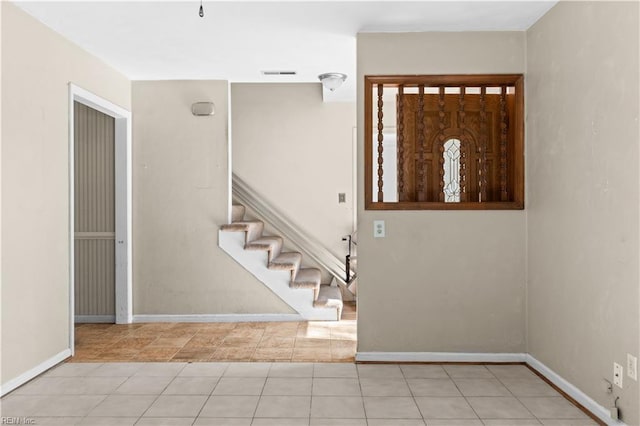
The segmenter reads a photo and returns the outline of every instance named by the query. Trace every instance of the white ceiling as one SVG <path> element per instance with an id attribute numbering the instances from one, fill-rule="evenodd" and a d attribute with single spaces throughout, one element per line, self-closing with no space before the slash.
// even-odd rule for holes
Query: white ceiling
<path id="1" fill-rule="evenodd" d="M 205 18 L 198 17 L 199 0 L 172 2 L 101 2 L 73 1 L 15 2 L 22 9 L 134 80 L 161 79 L 224 79 L 236 82 L 317 82 L 318 74 L 326 72 L 343 72 L 349 76 L 344 86 L 338 89 L 343 99 L 355 99 L 356 37 L 357 32 L 526 30 L 554 5 L 556 1 L 411 1 L 407 2 L 393 1 L 320 1 L 214 1 L 204 2 Z M 268 77 L 261 75 L 262 70 L 297 70 L 297 76 Z"/>

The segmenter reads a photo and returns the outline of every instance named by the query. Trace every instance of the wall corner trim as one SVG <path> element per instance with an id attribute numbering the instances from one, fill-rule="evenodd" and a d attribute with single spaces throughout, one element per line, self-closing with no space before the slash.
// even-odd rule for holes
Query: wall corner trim
<path id="1" fill-rule="evenodd" d="M 0 391 L 0 396 L 3 396 L 10 392 L 51 368 L 63 361 L 71 356 L 71 349 L 66 349 L 61 352 L 46 360 L 15 378 L 10 380 L 2 385 Z"/>
<path id="2" fill-rule="evenodd" d="M 471 353 L 439 352 L 358 352 L 355 358 L 357 362 L 485 362 L 489 363 L 494 362 L 525 362 L 526 358 L 526 354 L 522 353 Z"/>
<path id="3" fill-rule="evenodd" d="M 552 383 L 601 420 L 608 425 L 613 426 L 627 426 L 624 422 L 611 419 L 609 410 L 598 403 L 572 384 L 530 354 L 526 354 L 526 362 L 529 366 L 537 371 Z"/>
<path id="4" fill-rule="evenodd" d="M 170 315 L 142 314 L 133 316 L 133 323 L 158 322 L 205 322 L 209 323 L 222 322 L 275 322 L 298 321 L 304 321 L 304 318 L 298 314 L 202 314 L 180 315 Z"/>

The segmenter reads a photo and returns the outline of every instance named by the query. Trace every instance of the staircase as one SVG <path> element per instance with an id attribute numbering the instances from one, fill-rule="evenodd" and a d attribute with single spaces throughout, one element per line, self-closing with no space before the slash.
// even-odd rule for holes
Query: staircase
<path id="1" fill-rule="evenodd" d="M 283 252 L 283 239 L 278 236 L 263 236 L 264 224 L 261 220 L 245 220 L 245 206 L 235 204 L 232 208 L 232 223 L 222 226 L 219 232 L 219 246 L 246 269 L 267 286 L 286 303 L 299 313 L 303 320 L 340 320 L 343 304 L 340 287 L 321 283 L 322 275 L 319 269 L 302 267 L 303 255 L 298 252 Z"/>

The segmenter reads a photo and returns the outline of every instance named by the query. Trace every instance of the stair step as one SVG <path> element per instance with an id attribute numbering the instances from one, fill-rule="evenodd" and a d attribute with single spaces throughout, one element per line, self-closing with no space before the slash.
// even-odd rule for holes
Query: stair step
<path id="1" fill-rule="evenodd" d="M 286 252 L 280 254 L 274 259 L 269 263 L 268 268 L 275 270 L 288 270 L 292 271 L 292 277 L 296 278 L 295 277 L 301 263 L 302 257 L 301 253 L 297 252 Z"/>
<path id="2" fill-rule="evenodd" d="M 305 268 L 299 270 L 294 280 L 290 283 L 290 287 L 294 288 L 303 289 L 314 289 L 314 300 L 318 298 L 321 281 L 321 271 L 316 268 Z"/>
<path id="3" fill-rule="evenodd" d="M 317 299 L 314 302 L 314 307 L 318 307 L 335 308 L 338 310 L 338 319 L 340 318 L 343 307 L 342 295 L 339 287 L 335 286 L 327 285 L 321 285 L 319 291 Z"/>
<path id="4" fill-rule="evenodd" d="M 264 227 L 264 223 L 261 221 L 238 221 L 230 224 L 226 224 L 221 226 L 221 231 L 240 232 L 246 232 L 246 236 L 245 241 L 250 242 L 260 238 L 262 234 Z"/>
<path id="5" fill-rule="evenodd" d="M 279 256 L 283 245 L 283 239 L 279 237 L 263 237 L 250 242 L 245 245 L 245 250 L 262 251 L 269 251 L 269 261 L 270 261 Z"/>
<path id="6" fill-rule="evenodd" d="M 245 213 L 245 206 L 238 204 L 234 204 L 236 205 L 232 205 L 232 222 L 239 222 L 243 220 Z"/>

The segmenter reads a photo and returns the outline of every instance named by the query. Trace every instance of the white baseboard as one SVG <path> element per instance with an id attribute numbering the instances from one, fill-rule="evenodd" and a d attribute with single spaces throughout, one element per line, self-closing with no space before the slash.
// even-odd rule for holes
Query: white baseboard
<path id="1" fill-rule="evenodd" d="M 133 323 L 162 322 L 207 322 L 211 323 L 220 322 L 275 322 L 298 321 L 304 321 L 304 318 L 298 314 L 204 314 L 182 315 L 148 315 L 142 314 L 133 316 Z"/>
<path id="2" fill-rule="evenodd" d="M 70 348 L 65 350 L 50 358 L 15 378 L 3 384 L 0 389 L 0 396 L 3 396 L 27 382 L 32 379 L 71 356 Z"/>
<path id="3" fill-rule="evenodd" d="M 526 354 L 522 353 L 458 353 L 436 352 L 358 352 L 355 357 L 356 361 L 369 362 L 485 362 L 489 363 L 494 362 L 525 362 Z"/>
<path id="4" fill-rule="evenodd" d="M 75 323 L 115 323 L 116 319 L 115 315 L 75 315 L 74 320 L 75 318 Z"/>
<path id="5" fill-rule="evenodd" d="M 610 411 L 606 408 L 602 406 L 579 389 L 528 353 L 526 356 L 526 363 L 540 373 L 556 386 L 597 417 L 608 425 L 617 426 L 626 426 L 624 422 L 616 420 L 610 418 Z"/>

